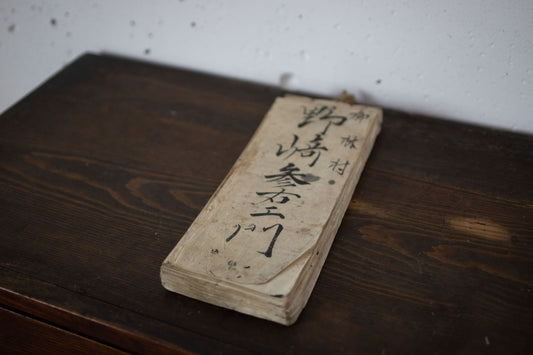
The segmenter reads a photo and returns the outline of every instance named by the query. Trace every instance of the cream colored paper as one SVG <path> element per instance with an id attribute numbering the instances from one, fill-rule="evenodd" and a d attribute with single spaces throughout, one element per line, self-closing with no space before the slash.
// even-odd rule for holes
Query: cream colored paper
<path id="1" fill-rule="evenodd" d="M 317 100 L 296 96 L 277 98 L 253 137 L 223 182 L 164 263 L 170 272 L 210 281 L 217 285 L 247 289 L 268 295 L 286 295 L 298 285 L 304 269 L 314 255 L 327 250 L 339 225 L 354 188 L 381 124 L 381 109 L 325 100 Z M 222 300 L 213 301 L 206 295 L 197 296 L 189 290 L 184 294 L 227 306 Z M 178 284 L 169 289 L 180 292 Z M 320 268 L 324 259 L 313 265 Z"/>

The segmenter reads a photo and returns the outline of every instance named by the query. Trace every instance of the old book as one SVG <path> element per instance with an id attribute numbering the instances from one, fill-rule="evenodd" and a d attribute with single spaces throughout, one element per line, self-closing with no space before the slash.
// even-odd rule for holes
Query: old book
<path id="1" fill-rule="evenodd" d="M 381 126 L 383 112 L 378 108 L 296 96 L 277 98 L 252 138 L 224 180 L 182 238 L 164 261 L 161 268 L 161 281 L 166 289 L 200 300 L 286 325 L 294 323 L 308 300 Z"/>

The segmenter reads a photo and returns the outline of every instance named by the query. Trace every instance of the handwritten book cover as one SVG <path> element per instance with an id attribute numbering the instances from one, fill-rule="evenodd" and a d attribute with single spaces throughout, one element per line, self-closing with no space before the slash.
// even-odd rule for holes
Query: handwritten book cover
<path id="1" fill-rule="evenodd" d="M 287 325 L 295 321 L 305 305 L 315 283 L 380 128 L 383 113 L 377 108 L 298 96 L 277 98 L 252 138 L 222 183 L 162 265 L 161 276 L 163 286 L 169 290 L 207 302 Z"/>

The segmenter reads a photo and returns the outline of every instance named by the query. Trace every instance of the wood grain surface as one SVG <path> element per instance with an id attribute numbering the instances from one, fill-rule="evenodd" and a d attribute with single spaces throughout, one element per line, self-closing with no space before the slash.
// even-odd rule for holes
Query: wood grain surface
<path id="1" fill-rule="evenodd" d="M 297 323 L 289 328 L 190 299 L 164 290 L 159 281 L 159 266 L 215 190 L 249 140 L 274 98 L 282 94 L 279 89 L 103 55 L 84 55 L 0 116 L 0 304 L 5 310 L 0 317 L 2 327 L 18 321 L 20 332 L 42 329 L 31 341 L 46 344 L 60 333 L 113 349 L 135 353 L 212 352 L 231 353 L 531 353 L 533 349 L 533 137 L 385 110 L 382 129 L 312 295 Z"/>
<path id="2" fill-rule="evenodd" d="M 41 353 L 45 351 L 49 353 L 63 353 L 67 352 L 79 354 L 127 354 L 113 348 L 53 326 L 40 322 L 36 320 L 2 308 L 0 308 L 0 351 L 5 354 L 9 354 L 18 353 L 22 354 L 35 353 Z"/>

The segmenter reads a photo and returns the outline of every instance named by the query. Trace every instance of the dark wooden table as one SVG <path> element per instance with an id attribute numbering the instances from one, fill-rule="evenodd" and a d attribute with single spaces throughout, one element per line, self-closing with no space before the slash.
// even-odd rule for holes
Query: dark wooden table
<path id="1" fill-rule="evenodd" d="M 167 292 L 160 285 L 159 266 L 229 170 L 276 96 L 283 94 L 279 89 L 107 56 L 85 55 L 63 70 L 0 117 L 0 350 L 17 351 L 67 350 L 90 353 L 162 353 L 178 351 L 205 353 L 360 353 L 364 354 L 505 353 L 533 353 L 533 137 L 384 110 L 384 125 L 310 300 L 297 323 L 289 328 Z"/>

